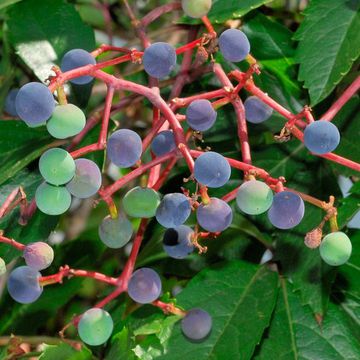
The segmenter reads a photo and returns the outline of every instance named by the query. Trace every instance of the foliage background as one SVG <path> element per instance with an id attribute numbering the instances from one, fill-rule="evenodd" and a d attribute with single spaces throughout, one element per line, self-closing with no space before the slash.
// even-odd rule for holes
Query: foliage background
<path id="1" fill-rule="evenodd" d="M 107 346 L 77 351 L 57 339 L 57 332 L 76 314 L 82 313 L 109 292 L 108 288 L 89 279 L 71 279 L 47 288 L 36 304 L 18 305 L 7 294 L 4 277 L 0 279 L 0 345 L 0 359 L 7 359 L 9 334 L 14 334 L 31 343 L 49 343 L 36 349 L 41 359 L 172 359 L 358 359 L 360 352 L 360 285 L 360 233 L 356 222 L 347 223 L 359 209 L 360 191 L 357 173 L 310 155 L 298 141 L 276 144 L 272 136 L 281 130 L 283 119 L 275 113 L 264 125 L 249 125 L 250 142 L 255 166 L 264 167 L 272 176 L 286 176 L 288 186 L 325 200 L 332 194 L 336 196 L 339 210 L 339 226 L 352 238 L 353 254 L 349 262 L 340 268 L 331 268 L 321 261 L 317 250 L 310 250 L 303 245 L 304 234 L 316 226 L 322 218 L 322 211 L 307 205 L 304 221 L 291 232 L 273 229 L 265 216 L 251 217 L 236 211 L 232 227 L 210 243 L 208 253 L 200 256 L 195 254 L 182 261 L 169 259 L 161 249 L 161 235 L 164 230 L 153 220 L 148 228 L 136 266 L 151 266 L 162 275 L 165 301 L 179 285 L 183 290 L 176 296 L 178 305 L 185 308 L 202 307 L 211 313 L 215 322 L 211 336 L 201 344 L 190 343 L 182 337 L 176 316 L 166 316 L 151 306 L 136 307 L 125 294 L 106 307 L 115 321 L 115 331 Z M 254 55 L 262 66 L 262 74 L 255 79 L 257 84 L 280 104 L 292 111 L 299 111 L 304 104 L 311 104 L 318 118 L 359 74 L 360 31 L 359 1 L 353 0 L 274 1 L 266 0 L 215 0 L 209 17 L 219 33 L 227 21 L 235 21 L 249 37 Z M 29 81 L 46 80 L 52 63 L 58 64 L 65 52 L 73 48 L 93 49 L 99 44 L 108 42 L 109 25 L 114 35 L 114 45 L 139 46 L 121 1 L 107 0 L 98 3 L 94 0 L 2 0 L 0 4 L 0 31 L 1 51 L 0 74 L 0 109 L 10 88 L 18 87 Z M 55 273 L 61 264 L 117 275 L 122 268 L 130 250 L 109 250 L 98 240 L 97 227 L 107 211 L 102 202 L 94 209 L 92 200 L 74 203 L 72 210 L 60 218 L 37 213 L 25 228 L 17 224 L 18 210 L 14 210 L 0 222 L 0 227 L 7 235 L 25 243 L 49 239 L 54 246 L 56 256 L 53 264 L 44 274 Z M 21 122 L 9 119 L 0 122 L 0 204 L 14 187 L 22 184 L 30 200 L 41 179 L 37 167 L 37 159 L 53 142 L 44 128 L 30 129 Z M 336 152 L 359 162 L 360 113 L 358 96 L 354 96 L 333 120 L 341 130 L 342 140 Z M 204 146 L 235 158 L 240 158 L 235 117 L 231 108 L 227 106 L 219 112 L 217 126 L 204 134 Z M 166 15 L 149 27 L 151 39 L 178 45 L 186 41 L 186 26 L 195 22 L 176 13 Z M 112 130 L 119 124 L 145 134 L 151 119 L 151 107 L 140 100 L 112 118 Z M 86 88 L 71 87 L 71 100 L 90 114 L 103 102 L 106 90 L 100 82 Z M 130 64 L 105 70 L 146 85 L 147 80 L 139 66 Z M 218 84 L 210 74 L 184 87 L 184 96 L 217 88 Z M 161 192 L 177 191 L 187 175 L 185 164 L 179 163 Z M 0 254 L 12 268 L 24 262 L 15 250 L 0 244 Z M 166 1 L 130 1 L 139 17 Z M 274 257 L 280 272 L 258 264 L 269 245 L 275 247 Z M 104 169 L 104 180 L 107 184 L 113 176 L 121 176 L 118 170 L 108 171 L 102 154 L 96 153 L 88 156 Z M 241 173 L 233 172 L 232 180 L 223 188 L 210 192 L 215 196 L 221 196 L 241 183 Z M 93 143 L 100 128 L 96 127 L 83 141 L 83 145 Z M 111 22 L 106 22 L 98 4 L 105 4 L 110 10 Z M 355 182 L 345 198 L 339 184 Z M 226 63 L 218 53 L 215 58 L 229 71 L 238 65 Z M 76 338 L 76 330 L 71 328 L 67 336 Z M 162 89 L 165 98 L 169 93 L 169 86 Z M 117 204 L 123 194 L 128 188 L 118 193 Z"/>

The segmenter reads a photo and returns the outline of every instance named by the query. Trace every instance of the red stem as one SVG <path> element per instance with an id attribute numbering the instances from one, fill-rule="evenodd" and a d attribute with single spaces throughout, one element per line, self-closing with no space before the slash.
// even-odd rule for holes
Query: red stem
<path id="1" fill-rule="evenodd" d="M 339 98 L 328 110 L 321 118 L 321 119 L 329 121 L 331 121 L 342 108 L 350 99 L 360 88 L 360 76 L 358 76 L 353 82 L 343 93 Z"/>
<path id="2" fill-rule="evenodd" d="M 142 26 L 146 28 L 147 26 L 153 22 L 158 18 L 164 14 L 170 12 L 181 9 L 181 3 L 179 2 L 174 2 L 172 3 L 171 3 L 156 7 L 155 9 L 151 11 L 142 18 L 140 22 Z"/>
<path id="3" fill-rule="evenodd" d="M 26 246 L 25 245 L 18 242 L 13 239 L 8 238 L 0 234 L 0 242 L 3 243 L 7 244 L 15 248 L 20 251 L 22 251 L 24 250 Z"/>
<path id="4" fill-rule="evenodd" d="M 39 277 L 39 281 L 42 286 L 58 283 L 62 283 L 64 276 L 69 278 L 73 276 L 80 277 L 85 277 L 92 278 L 99 281 L 107 283 L 111 285 L 117 285 L 119 279 L 110 277 L 98 272 L 91 271 L 85 270 L 71 269 L 67 265 L 60 268 L 58 273 L 51 275 Z"/>
<path id="5" fill-rule="evenodd" d="M 119 278 L 119 281 L 121 281 L 122 285 L 125 290 L 127 290 L 127 285 L 130 278 L 133 272 L 138 253 L 141 245 L 148 221 L 147 219 L 141 219 L 141 220 L 137 233 L 133 242 L 133 244 L 131 252 L 127 262 Z"/>

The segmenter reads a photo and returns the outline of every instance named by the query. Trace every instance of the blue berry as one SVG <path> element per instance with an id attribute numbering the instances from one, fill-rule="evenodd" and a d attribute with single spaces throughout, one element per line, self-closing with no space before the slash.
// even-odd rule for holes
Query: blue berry
<path id="1" fill-rule="evenodd" d="M 221 34 L 219 38 L 219 47 L 222 54 L 225 59 L 231 62 L 240 62 L 246 58 L 250 51 L 250 44 L 246 35 L 242 31 L 235 29 L 228 29 Z"/>
<path id="2" fill-rule="evenodd" d="M 251 123 L 252 123 L 256 124 L 261 123 L 269 119 L 273 112 L 273 109 L 258 98 L 255 96 L 250 96 L 245 100 L 244 104 L 246 120 Z"/>
<path id="3" fill-rule="evenodd" d="M 163 238 L 163 246 L 164 250 L 170 257 L 178 259 L 182 259 L 189 255 L 189 254 L 193 252 L 194 248 L 192 244 L 192 238 L 194 231 L 189 227 L 185 225 L 181 225 L 175 228 L 168 228 L 165 232 Z"/>
<path id="4" fill-rule="evenodd" d="M 339 131 L 336 126 L 332 123 L 328 121 L 324 120 L 319 120 L 313 122 L 306 127 L 304 133 L 304 143 L 308 150 L 316 154 L 325 154 L 331 152 L 336 149 L 339 144 L 340 140 L 340 135 Z"/>
<path id="5" fill-rule="evenodd" d="M 164 227 L 171 228 L 176 227 L 183 224 L 187 219 L 190 216 L 191 210 L 190 202 L 186 196 L 180 193 L 172 193 L 164 196 L 158 207 L 156 211 L 156 218 L 159 223 Z"/>
<path id="6" fill-rule="evenodd" d="M 304 215 L 305 208 L 302 198 L 298 195 L 292 192 L 287 191 L 283 191 L 276 194 L 273 198 L 273 202 L 268 212 L 268 217 L 271 223 L 276 227 L 280 229 L 289 229 L 294 227 L 300 223 Z"/>
<path id="7" fill-rule="evenodd" d="M 135 132 L 131 130 L 127 129 L 121 129 L 116 131 L 109 137 L 107 147 L 107 155 L 111 162 L 118 166 L 123 168 L 127 168 L 133 166 L 140 159 L 142 152 L 142 141 L 139 135 Z"/>
<path id="8" fill-rule="evenodd" d="M 61 71 L 65 72 L 81 67 L 88 65 L 95 65 L 96 61 L 94 57 L 88 52 L 82 49 L 72 49 L 65 54 L 61 62 Z M 87 84 L 92 81 L 93 77 L 85 75 L 87 76 L 79 76 L 81 77 L 71 79 L 70 82 L 78 85 L 82 85 Z"/>
<path id="9" fill-rule="evenodd" d="M 188 107 L 186 111 L 186 120 L 189 126 L 193 129 L 197 131 L 205 131 L 211 128 L 214 124 L 218 115 L 212 106 L 211 102 L 205 99 L 199 99 L 201 100 L 196 100 L 191 103 Z"/>
<path id="10" fill-rule="evenodd" d="M 151 145 L 151 149 L 156 156 L 160 156 L 172 151 L 176 148 L 175 138 L 172 130 L 166 130 L 158 133 L 153 140 Z"/>
<path id="11" fill-rule="evenodd" d="M 169 75 L 176 65 L 176 61 L 177 57 L 175 49 L 170 45 L 166 43 L 162 42 L 154 43 L 145 50 L 143 57 L 143 61 L 145 72 L 152 77 L 161 79 Z"/>
<path id="12" fill-rule="evenodd" d="M 43 289 L 39 283 L 39 279 L 41 275 L 37 270 L 33 269 L 28 266 L 20 266 L 11 272 L 7 282 L 7 286 L 10 296 L 16 301 L 23 304 L 28 304 L 34 302 L 39 298 L 42 293 Z"/>
<path id="13" fill-rule="evenodd" d="M 162 288 L 161 280 L 158 274 L 153 270 L 149 268 L 140 268 L 133 273 L 129 281 L 128 286 L 128 295 L 135 301 L 142 304 L 150 303 L 156 300 L 160 296 Z"/>
<path id="14" fill-rule="evenodd" d="M 231 207 L 224 201 L 220 199 L 212 197 L 214 198 L 210 198 L 210 203 L 206 205 L 202 204 L 198 207 L 196 212 L 197 220 L 200 226 L 206 230 L 210 232 L 219 232 L 223 231 L 230 226 L 232 221 L 233 215 Z"/>
<path id="15" fill-rule="evenodd" d="M 227 160 L 221 155 L 215 152 L 205 152 L 198 157 L 195 161 L 194 168 L 194 176 L 197 181 L 202 184 L 212 188 L 217 188 L 222 186 L 227 183 L 230 177 L 231 173 L 231 168 Z"/>
<path id="16" fill-rule="evenodd" d="M 26 123 L 30 126 L 38 125 L 44 122 L 49 119 L 53 112 L 55 107 L 55 102 L 52 94 L 48 88 L 44 84 L 35 82 L 30 82 L 21 87 L 16 97 L 15 103 L 17 115 Z"/>

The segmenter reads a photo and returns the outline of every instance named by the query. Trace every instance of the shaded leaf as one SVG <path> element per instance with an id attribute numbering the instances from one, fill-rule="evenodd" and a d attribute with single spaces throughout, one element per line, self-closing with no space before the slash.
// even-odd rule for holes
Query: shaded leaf
<path id="1" fill-rule="evenodd" d="M 199 307 L 209 312 L 213 320 L 212 330 L 208 338 L 200 344 L 187 341 L 181 332 L 179 323 L 176 324 L 165 354 L 158 359 L 169 359 L 173 360 L 186 358 L 190 354 L 195 359 L 219 359 L 225 353 L 229 359 L 250 359 L 256 345 L 260 339 L 264 330 L 268 326 L 270 318 L 277 297 L 277 275 L 266 268 L 237 261 L 206 269 L 201 272 L 191 280 L 185 289 L 177 296 L 178 304 L 186 309 Z"/>

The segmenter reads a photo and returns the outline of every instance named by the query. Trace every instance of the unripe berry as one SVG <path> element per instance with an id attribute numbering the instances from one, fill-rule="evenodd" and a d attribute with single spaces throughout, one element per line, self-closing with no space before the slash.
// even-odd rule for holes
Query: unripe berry
<path id="1" fill-rule="evenodd" d="M 350 240 L 346 234 L 342 232 L 334 232 L 325 236 L 320 246 L 320 255 L 323 260 L 328 264 L 332 266 L 339 266 L 347 262 L 351 255 L 352 249 L 352 245 Z"/>

